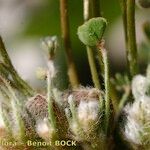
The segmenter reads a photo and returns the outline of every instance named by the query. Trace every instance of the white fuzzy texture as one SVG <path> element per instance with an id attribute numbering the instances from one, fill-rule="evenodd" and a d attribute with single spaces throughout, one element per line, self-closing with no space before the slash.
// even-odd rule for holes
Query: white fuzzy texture
<path id="1" fill-rule="evenodd" d="M 150 85 L 150 81 L 145 77 L 141 75 L 138 75 L 134 77 L 132 83 L 132 92 L 135 99 L 134 103 L 131 105 L 127 105 L 124 109 L 127 115 L 127 122 L 125 128 L 124 134 L 127 140 L 133 144 L 136 145 L 142 145 L 150 147 L 150 145 L 147 144 L 150 143 L 150 98 L 147 94 L 148 89 Z"/>
<path id="2" fill-rule="evenodd" d="M 0 139 L 4 138 L 3 137 L 7 136 L 7 133 L 4 122 L 2 117 L 0 113 Z M 0 150 L 2 150 L 2 147 L 0 145 Z"/>
<path id="3" fill-rule="evenodd" d="M 50 78 L 51 79 L 53 79 L 54 78 L 56 74 L 56 70 L 54 64 L 55 63 L 51 60 L 49 61 L 48 62 L 48 66 L 49 72 L 48 70 Z"/>
<path id="4" fill-rule="evenodd" d="M 43 119 L 45 120 L 38 121 L 36 125 L 36 131 L 40 137 L 46 140 L 48 140 L 52 138 L 54 131 L 55 130 L 51 128 L 48 123 L 48 119 L 46 118 Z"/>
<path id="5" fill-rule="evenodd" d="M 57 37 L 55 36 L 49 36 L 45 38 L 42 40 L 42 46 L 45 51 L 49 50 L 47 51 L 52 50 L 56 48 L 57 48 L 58 45 L 57 41 Z"/>
<path id="6" fill-rule="evenodd" d="M 87 129 L 91 126 L 89 125 L 93 125 L 97 122 L 99 115 L 99 105 L 98 101 L 94 100 L 95 101 L 91 101 L 85 102 L 87 101 L 81 101 L 78 107 L 78 111 L 77 109 L 78 113 L 77 112 L 78 116 L 79 121 L 83 128 L 89 130 Z"/>
<path id="7" fill-rule="evenodd" d="M 0 128 L 4 128 L 5 127 L 3 119 L 0 113 Z"/>
<path id="8" fill-rule="evenodd" d="M 80 139 L 81 134 L 80 136 L 80 130 L 79 125 L 75 122 L 73 122 L 69 125 L 71 125 L 71 129 L 74 134 L 75 134 L 77 139 Z"/>
<path id="9" fill-rule="evenodd" d="M 1 106 L 0 108 L 0 128 L 3 128 L 5 126 L 4 123 L 2 115 L 2 113 Z M 2 105 L 1 101 L 0 103 L 0 106 Z M 1 95 L 0 97 L 1 99 Z"/>
<path id="10" fill-rule="evenodd" d="M 126 138 L 130 141 L 136 144 L 141 144 L 139 131 L 142 131 L 142 126 L 141 121 L 138 117 L 140 116 L 138 116 L 140 112 L 137 110 L 141 110 L 139 109 L 140 105 L 140 103 L 141 102 L 137 101 L 131 106 L 128 105 L 125 109 L 128 114 L 127 119 L 127 123 L 125 127 L 125 131 L 124 133 Z"/>
<path id="11" fill-rule="evenodd" d="M 135 98 L 135 100 L 144 95 L 145 95 L 150 84 L 150 81 L 145 77 L 141 75 L 138 75 L 134 77 L 132 83 L 132 92 Z"/>
<path id="12" fill-rule="evenodd" d="M 68 96 L 68 103 L 71 104 L 72 104 L 73 100 L 73 95 L 72 94 Z"/>
<path id="13" fill-rule="evenodd" d="M 126 123 L 124 134 L 128 141 L 138 145 L 142 145 L 148 142 L 150 142 L 150 138 L 149 134 L 150 134 L 148 130 L 144 130 L 147 129 L 145 128 L 150 129 L 150 97 L 146 96 L 141 96 L 139 99 L 135 100 L 135 102 L 131 105 L 126 106 L 125 110 L 127 114 L 127 125 Z M 145 138 L 146 140 L 146 141 L 144 140 Z"/>

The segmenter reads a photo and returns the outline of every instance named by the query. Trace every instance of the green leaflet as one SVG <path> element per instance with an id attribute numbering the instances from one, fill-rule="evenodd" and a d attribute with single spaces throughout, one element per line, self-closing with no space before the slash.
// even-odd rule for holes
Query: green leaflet
<path id="1" fill-rule="evenodd" d="M 106 19 L 101 17 L 96 17 L 98 18 L 93 18 L 88 21 L 82 25 L 80 27 L 79 25 L 78 32 L 79 33 L 77 33 L 79 37 L 79 38 L 85 45 L 90 46 L 95 46 L 101 39 L 104 33 L 107 23 Z"/>

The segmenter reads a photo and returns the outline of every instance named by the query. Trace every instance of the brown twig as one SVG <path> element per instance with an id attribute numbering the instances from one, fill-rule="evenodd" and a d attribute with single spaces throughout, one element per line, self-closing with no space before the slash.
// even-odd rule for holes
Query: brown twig
<path id="1" fill-rule="evenodd" d="M 69 21 L 68 8 L 68 1 L 66 0 L 60 0 L 60 8 L 61 22 L 61 26 L 62 36 L 64 43 L 65 50 L 67 58 L 68 70 L 68 74 L 70 82 L 72 86 L 73 87 L 77 87 L 79 83 L 78 77 L 77 74 L 75 65 L 73 59 L 71 44 L 70 37 Z"/>
<path id="2" fill-rule="evenodd" d="M 100 1 L 101 0 L 92 0 L 92 6 L 93 10 L 92 8 L 93 14 L 93 16 L 96 17 L 101 17 L 102 15 L 101 14 Z"/>

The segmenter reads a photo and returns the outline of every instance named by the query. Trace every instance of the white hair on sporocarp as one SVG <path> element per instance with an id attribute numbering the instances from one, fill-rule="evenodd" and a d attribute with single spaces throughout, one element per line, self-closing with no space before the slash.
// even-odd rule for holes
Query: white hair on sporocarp
<path id="1" fill-rule="evenodd" d="M 138 75 L 134 77 L 132 81 L 132 92 L 135 99 L 133 103 L 134 104 L 128 104 L 124 109 L 127 115 L 127 121 L 126 121 L 124 133 L 125 137 L 131 144 L 132 145 L 136 146 L 140 146 L 141 145 L 146 147 L 147 145 L 149 148 L 150 139 L 149 135 L 150 135 L 150 97 L 147 93 L 149 86 L 150 88 L 150 83 L 147 78 L 141 75 Z"/>
<path id="2" fill-rule="evenodd" d="M 36 131 L 40 137 L 46 140 L 50 140 L 52 137 L 54 133 L 54 130 L 50 125 L 47 118 L 44 118 L 44 119 L 37 122 L 36 125 Z"/>

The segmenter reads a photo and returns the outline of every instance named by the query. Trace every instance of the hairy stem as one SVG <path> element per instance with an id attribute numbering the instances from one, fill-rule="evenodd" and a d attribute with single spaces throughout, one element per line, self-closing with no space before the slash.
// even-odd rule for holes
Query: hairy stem
<path id="1" fill-rule="evenodd" d="M 8 78 L 9 74 L 9 70 L 7 66 L 3 63 L 0 61 L 0 76 L 4 77 L 6 80 L 7 78 L 7 80 L 11 86 L 13 88 L 17 89 L 17 87 L 14 81 L 13 81 L 9 79 Z"/>
<path id="2" fill-rule="evenodd" d="M 68 101 L 70 108 L 70 112 L 71 110 L 72 117 L 75 122 L 78 122 L 77 111 L 76 109 L 74 100 L 72 95 L 70 95 L 69 99 L 68 97 Z"/>
<path id="3" fill-rule="evenodd" d="M 76 69 L 73 59 L 73 57 L 71 47 L 70 34 L 69 25 L 69 21 L 68 6 L 68 0 L 60 0 L 60 7 L 61 23 L 62 37 L 64 41 L 65 50 L 67 59 L 68 69 L 68 74 L 70 82 L 72 86 L 73 87 L 77 87 L 79 83 L 79 82 Z"/>
<path id="4" fill-rule="evenodd" d="M 119 104 L 118 113 L 120 113 L 120 112 L 124 106 L 128 99 L 130 94 L 130 87 L 127 87 L 125 90 L 125 92 L 122 97 Z"/>
<path id="5" fill-rule="evenodd" d="M 118 102 L 119 100 L 118 95 L 116 90 L 110 81 L 110 96 L 112 100 L 113 110 L 114 108 L 114 113 L 116 113 L 118 109 Z M 102 77 L 105 78 L 105 74 L 104 76 L 105 73 L 104 72 L 105 68 L 104 70 L 104 65 L 103 60 L 102 51 L 100 51 L 99 48 L 97 53 L 98 55 L 98 60 L 100 68 L 101 74 Z"/>
<path id="6" fill-rule="evenodd" d="M 104 49 L 104 44 L 103 42 L 98 45 L 99 52 L 100 50 L 102 54 L 102 58 L 104 65 L 104 78 L 105 94 L 105 98 L 104 96 L 105 102 L 105 132 L 107 136 L 109 133 L 109 129 L 110 119 L 111 111 L 110 104 L 111 106 L 110 93 L 110 87 L 109 72 L 108 61 L 107 52 L 105 48 Z"/>
<path id="7" fill-rule="evenodd" d="M 101 87 L 99 80 L 98 74 L 95 61 L 94 57 L 93 50 L 92 48 L 87 46 L 86 48 L 87 50 L 88 59 L 91 72 L 92 78 L 95 88 L 96 88 L 100 89 Z M 90 19 L 90 0 L 83 0 L 84 12 L 83 11 L 84 17 L 84 21 L 88 21 L 86 20 Z"/>
<path id="8" fill-rule="evenodd" d="M 8 68 L 5 64 L 0 61 L 0 75 L 1 75 L 7 79 L 9 74 L 8 69 Z"/>
<path id="9" fill-rule="evenodd" d="M 102 59 L 102 55 L 101 51 L 98 50 L 97 53 L 97 58 L 99 66 L 100 72 L 101 72 L 101 76 L 104 77 L 104 65 Z"/>
<path id="10" fill-rule="evenodd" d="M 118 99 L 118 96 L 116 91 L 112 84 L 110 82 L 110 97 L 111 95 L 114 111 L 116 112 L 118 108 L 118 101 L 117 103 Z M 92 0 L 92 7 L 94 11 L 93 12 L 93 17 L 98 17 L 102 16 L 100 6 L 100 0 Z M 102 60 L 103 58 L 102 59 L 102 55 L 101 51 L 98 50 L 97 52 L 98 62 L 99 64 L 102 77 L 104 77 L 104 65 Z"/>
<path id="11" fill-rule="evenodd" d="M 15 140 L 13 138 L 13 133 L 12 128 L 10 122 L 8 118 L 8 112 L 6 112 L 6 111 L 3 107 L 2 103 L 0 103 L 0 114 L 2 117 L 3 123 L 4 121 L 5 128 L 7 132 L 8 136 L 11 140 Z M 1 98 L 5 96 L 2 94 L 4 94 L 0 86 L 0 96 Z"/>
<path id="12" fill-rule="evenodd" d="M 105 49 L 102 49 L 102 53 L 104 65 L 104 78 L 105 92 L 105 108 L 106 106 L 105 110 L 106 109 L 105 111 L 106 115 L 105 113 L 106 117 L 106 133 L 108 133 L 110 114 L 110 95 L 109 94 L 110 90 L 109 79 L 109 75 L 108 62 L 107 53 Z"/>
<path id="13" fill-rule="evenodd" d="M 136 39 L 135 24 L 135 0 L 127 0 L 127 5 L 126 3 L 127 9 L 127 59 L 129 67 L 130 75 L 130 77 L 132 77 L 137 74 L 138 70 L 137 57 L 137 50 Z"/>
<path id="14" fill-rule="evenodd" d="M 81 136 L 84 138 L 85 138 L 85 133 L 84 135 L 83 130 L 78 119 L 77 109 L 75 103 L 75 102 L 72 95 L 71 94 L 68 98 L 68 102 L 70 107 L 71 115 L 72 113 L 72 122 L 76 123 L 77 125 L 77 130 L 79 131 L 77 131 L 80 135 Z"/>
<path id="15" fill-rule="evenodd" d="M 33 95 L 34 92 L 32 88 L 21 78 L 17 72 L 12 64 L 12 63 L 7 52 L 1 37 L 0 38 L 0 54 L 2 58 L 4 63 L 8 68 L 10 70 L 8 70 L 12 76 L 12 77 L 19 89 L 21 91 L 27 96 L 29 96 Z"/>
<path id="16" fill-rule="evenodd" d="M 119 99 L 117 91 L 111 82 L 110 83 L 110 96 L 111 98 L 114 111 L 115 114 L 117 112 L 119 103 L 118 104 Z"/>
<path id="17" fill-rule="evenodd" d="M 55 132 L 57 130 L 56 121 L 56 120 L 53 108 L 53 104 L 52 91 L 52 83 L 51 74 L 49 70 L 48 69 L 47 78 L 47 94 L 48 108 L 49 120 L 51 125 L 54 130 L 55 128 Z"/>
<path id="18" fill-rule="evenodd" d="M 11 100 L 12 108 L 17 124 L 17 125 L 19 129 L 19 136 L 20 134 L 19 138 L 23 141 L 21 142 L 25 141 L 26 136 L 25 133 L 25 129 L 24 122 L 21 117 L 22 105 L 17 97 L 15 93 L 10 85 L 7 80 L 6 80 L 2 77 L 0 77 L 0 83 L 3 84 L 4 84 L 4 88 L 3 88 L 5 93 L 7 93 L 7 94 Z"/>

